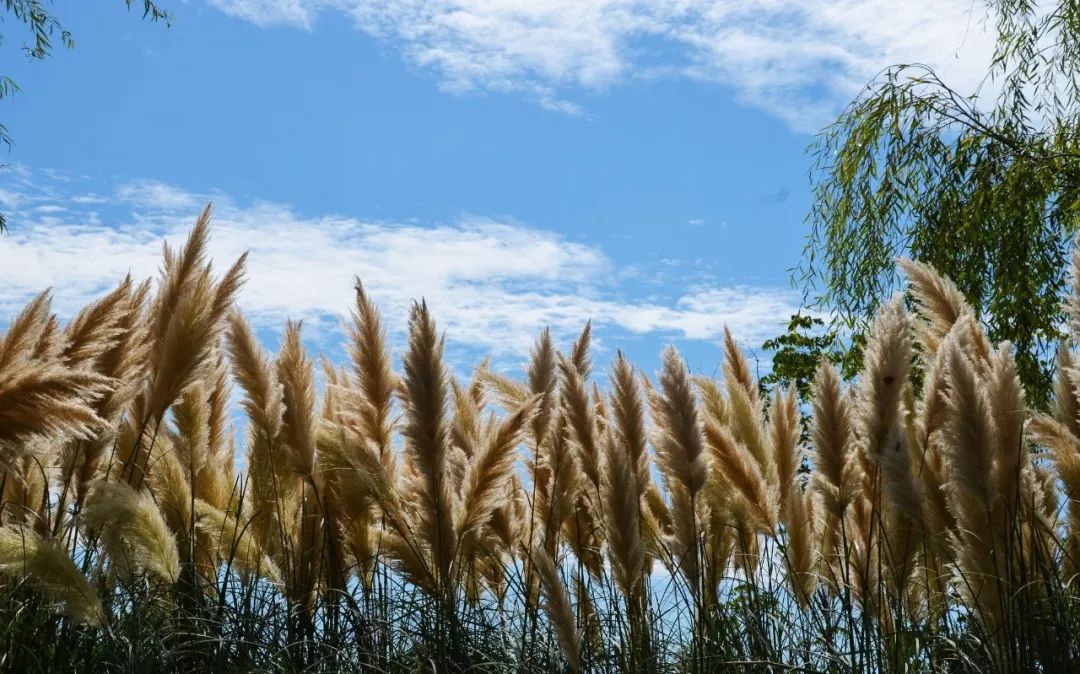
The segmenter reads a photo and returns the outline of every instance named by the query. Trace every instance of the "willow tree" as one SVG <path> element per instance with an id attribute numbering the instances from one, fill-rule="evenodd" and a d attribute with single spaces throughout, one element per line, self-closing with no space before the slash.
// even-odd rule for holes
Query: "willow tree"
<path id="1" fill-rule="evenodd" d="M 1049 396 L 1052 349 L 1063 323 L 1059 297 L 1067 280 L 1063 271 L 1080 212 L 1080 0 L 1061 0 L 1053 7 L 1038 7 L 1028 0 L 990 0 L 986 18 L 997 30 L 996 48 L 984 82 L 973 92 L 957 92 L 926 65 L 897 65 L 884 70 L 818 138 L 813 150 L 814 205 L 809 218 L 811 228 L 801 269 L 804 282 L 847 323 L 855 328 L 898 288 L 893 257 L 906 254 L 930 264 L 953 278 L 986 323 L 992 341 L 1007 340 L 1015 345 L 1021 375 L 1033 404 L 1042 406 Z"/>

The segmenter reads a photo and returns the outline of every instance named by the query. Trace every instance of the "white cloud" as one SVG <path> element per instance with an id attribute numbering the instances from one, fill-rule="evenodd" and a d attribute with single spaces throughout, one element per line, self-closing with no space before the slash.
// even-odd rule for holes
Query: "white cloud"
<path id="1" fill-rule="evenodd" d="M 720 287 L 697 282 L 667 287 L 668 301 L 644 294 L 657 289 L 632 282 L 616 285 L 628 276 L 597 247 L 512 221 L 472 217 L 448 224 L 402 224 L 336 216 L 303 216 L 281 203 L 257 203 L 243 206 L 219 195 L 213 219 L 211 255 L 221 269 L 246 250 L 250 252 L 247 281 L 239 298 L 240 305 L 259 325 L 278 328 L 286 317 L 304 319 L 314 339 L 332 346 L 341 341 L 340 322 L 353 304 L 353 278 L 358 275 L 383 309 L 392 332 L 401 336 L 412 300 L 425 298 L 451 343 L 506 356 L 524 355 L 544 325 L 567 340 L 592 319 L 602 340 L 646 333 L 690 340 L 718 340 L 724 325 L 753 344 L 775 334 L 798 306 L 798 298 L 790 289 L 747 286 Z M 50 286 L 54 290 L 54 309 L 69 316 L 129 273 L 143 279 L 157 274 L 163 239 L 179 245 L 193 221 L 203 197 L 172 186 L 142 181 L 116 190 L 116 195 L 148 194 L 167 197 L 112 202 L 108 213 L 89 209 L 102 204 L 82 205 L 55 192 L 61 188 L 39 179 L 13 202 L 31 205 L 8 213 L 15 225 L 0 240 L 0 268 L 5 270 L 0 316 L 11 316 L 33 295 Z M 43 213 L 41 205 L 66 205 L 67 209 Z"/>
<path id="2" fill-rule="evenodd" d="M 372 0 L 211 0 L 212 4 L 229 13 L 261 25 L 286 23 L 309 28 L 320 11 L 350 15 L 359 29 L 399 48 L 410 63 L 436 73 L 443 88 L 455 92 L 486 90 L 523 94 L 549 107 L 578 114 L 582 107 L 568 98 L 583 90 L 599 90 L 636 78 L 682 76 L 731 86 L 740 99 L 769 111 L 801 130 L 816 130 L 882 68 L 898 63 L 929 63 L 961 91 L 972 91 L 981 82 L 993 48 L 993 38 L 984 25 L 985 0 L 715 0 Z"/>
<path id="3" fill-rule="evenodd" d="M 310 24 L 313 12 L 326 3 L 301 0 L 208 0 L 209 4 L 235 17 L 246 20 L 261 26 L 284 24 L 298 25 L 307 28 Z"/>
<path id="4" fill-rule="evenodd" d="M 116 198 L 120 201 L 130 204 L 136 207 L 166 211 L 189 210 L 195 207 L 206 198 L 157 181 L 147 180 L 138 180 L 123 184 L 116 191 Z"/>

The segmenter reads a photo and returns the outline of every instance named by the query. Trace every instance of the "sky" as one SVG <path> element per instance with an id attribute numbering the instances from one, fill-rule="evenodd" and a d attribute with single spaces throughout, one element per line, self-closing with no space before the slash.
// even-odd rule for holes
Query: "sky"
<path id="1" fill-rule="evenodd" d="M 212 254 L 222 270 L 244 250 L 250 251 L 248 281 L 238 300 L 271 348 L 286 318 L 303 319 L 309 345 L 341 359 L 342 319 L 348 314 L 356 275 L 379 304 L 399 350 L 411 301 L 424 298 L 446 335 L 449 360 L 461 372 L 488 354 L 501 370 L 519 371 L 538 332 L 547 326 L 566 347 L 587 321 L 593 321 L 601 367 L 622 348 L 648 372 L 656 369 L 662 347 L 673 342 L 697 373 L 717 370 L 724 326 L 768 368 L 760 342 L 779 333 L 804 300 L 790 273 L 802 257 L 811 199 L 809 147 L 818 132 L 882 69 L 895 63 L 930 63 L 954 89 L 973 91 L 982 79 L 994 45 L 980 0 L 333 0 L 159 0 L 172 15 L 172 25 L 148 23 L 116 2 L 57 2 L 53 7 L 77 43 L 44 62 L 29 62 L 18 50 L 26 38 L 5 22 L 0 62 L 23 91 L 0 102 L 0 119 L 15 140 L 0 171 L 0 206 L 10 230 L 0 238 L 0 325 L 41 289 L 52 287 L 55 311 L 66 317 L 131 273 L 142 279 L 157 274 L 162 241 L 179 242 L 207 202 L 214 202 Z"/>

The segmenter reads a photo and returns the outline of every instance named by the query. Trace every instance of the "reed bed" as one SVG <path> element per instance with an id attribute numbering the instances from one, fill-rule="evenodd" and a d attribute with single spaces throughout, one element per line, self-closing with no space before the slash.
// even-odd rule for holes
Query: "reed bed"
<path id="1" fill-rule="evenodd" d="M 423 301 L 412 306 L 401 367 L 394 367 L 380 313 L 358 280 L 348 335 L 348 364 L 307 354 L 300 323 L 286 323 L 277 354 L 267 353 L 233 300 L 243 282 L 244 257 L 218 276 L 206 258 L 211 212 L 205 210 L 181 250 L 164 249 L 161 277 L 154 284 L 128 279 L 62 325 L 51 312 L 48 292 L 32 300 L 0 336 L 0 656 L 4 671 L 720 672 L 724 671 L 925 672 L 1077 671 L 1080 661 L 1077 572 L 1080 567 L 1080 373 L 1068 343 L 1059 350 L 1055 407 L 1050 414 L 1028 412 L 1009 344 L 991 345 L 972 309 L 949 281 L 922 264 L 901 260 L 908 292 L 880 309 L 868 332 L 864 371 L 848 384 L 824 361 L 816 376 L 808 443 L 802 444 L 800 403 L 793 389 L 762 391 L 733 336 L 724 338 L 722 377 L 694 376 L 673 346 L 662 352 L 660 372 L 642 373 L 620 353 L 599 373 L 592 360 L 589 325 L 571 345 L 540 333 L 522 379 L 506 377 L 483 363 L 461 381 L 447 368 L 434 313 Z M 1068 301 L 1074 340 L 1080 341 L 1080 287 Z M 241 399 L 243 436 L 234 429 L 233 386 Z"/>

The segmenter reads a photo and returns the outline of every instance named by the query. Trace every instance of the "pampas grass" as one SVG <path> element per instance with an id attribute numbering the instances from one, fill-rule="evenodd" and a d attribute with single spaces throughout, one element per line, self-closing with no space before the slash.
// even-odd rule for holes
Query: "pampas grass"
<path id="1" fill-rule="evenodd" d="M 16 671 L 469 671 L 710 672 L 714 671 L 943 672 L 1074 671 L 1080 661 L 1076 576 L 1080 569 L 1080 382 L 1071 342 L 1059 345 L 1054 404 L 1047 415 L 1028 412 L 1010 345 L 993 345 L 957 287 L 925 265 L 901 260 L 910 295 L 883 305 L 870 325 L 862 373 L 846 383 L 827 361 L 817 368 L 811 401 L 799 401 L 793 388 L 761 389 L 734 334 L 723 334 L 721 380 L 692 371 L 673 346 L 664 350 L 653 381 L 620 352 L 595 375 L 591 324 L 573 341 L 541 330 L 520 376 L 496 371 L 487 359 L 460 380 L 444 360 L 444 340 L 425 301 L 411 306 L 407 344 L 396 364 L 379 309 L 359 280 L 346 329 L 347 365 L 309 354 L 299 323 L 285 322 L 277 354 L 268 354 L 234 302 L 243 278 L 244 256 L 218 278 L 207 260 L 210 214 L 206 210 L 179 251 L 166 248 L 157 286 L 126 279 L 66 322 L 52 314 L 48 292 L 33 298 L 0 335 L 0 660 Z M 810 411 L 809 443 L 801 440 L 800 415 Z M 244 419 L 234 430 L 233 381 Z"/>
<path id="2" fill-rule="evenodd" d="M 425 302 L 413 305 L 410 317 L 409 348 L 404 359 L 404 394 L 405 422 L 403 430 L 409 473 L 406 478 L 410 502 L 415 506 L 416 534 L 420 536 L 431 557 L 430 569 L 434 574 L 433 585 L 448 593 L 450 585 L 450 568 L 454 559 L 457 542 L 455 522 L 457 505 L 451 474 L 449 427 L 447 415 L 447 376 L 442 362 L 443 340 L 438 334 Z"/>
<path id="3" fill-rule="evenodd" d="M 671 501 L 670 517 L 676 556 L 679 560 L 680 570 L 688 580 L 695 595 L 701 591 L 697 584 L 699 576 L 697 509 L 697 495 L 704 485 L 707 473 L 706 453 L 690 376 L 676 350 L 670 346 L 663 354 L 663 369 L 660 375 L 662 393 L 653 395 L 654 416 L 658 429 L 657 438 L 654 443 L 658 460 Z"/>
<path id="4" fill-rule="evenodd" d="M 57 603 L 63 612 L 79 623 L 95 626 L 102 624 L 104 613 L 94 589 L 79 570 L 67 552 L 55 542 L 43 538 L 31 531 L 24 528 L 5 526 L 0 528 L 0 573 L 10 579 L 27 579 L 40 589 L 48 603 Z"/>
<path id="5" fill-rule="evenodd" d="M 138 492 L 122 482 L 100 482 L 89 494 L 81 514 L 83 524 L 98 536 L 117 573 L 128 579 L 133 578 L 138 571 L 146 571 L 166 582 L 176 582 L 180 573 L 180 561 L 175 539 L 158 507 L 147 492 Z"/>
<path id="6" fill-rule="evenodd" d="M 560 577 L 555 563 L 542 548 L 537 548 L 532 551 L 531 556 L 541 579 L 544 599 L 543 607 L 547 614 L 559 641 L 562 652 L 567 661 L 570 671 L 576 673 L 581 671 L 580 653 L 581 647 L 581 639 L 565 585 Z"/>

